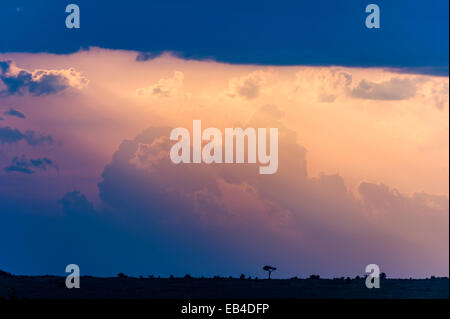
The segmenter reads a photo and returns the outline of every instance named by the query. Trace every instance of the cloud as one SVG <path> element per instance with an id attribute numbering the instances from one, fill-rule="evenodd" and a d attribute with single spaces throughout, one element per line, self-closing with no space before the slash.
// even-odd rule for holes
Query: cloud
<path id="1" fill-rule="evenodd" d="M 22 157 L 14 157 L 11 162 L 10 166 L 5 167 L 4 170 L 8 172 L 18 172 L 28 174 L 32 174 L 36 172 L 36 170 L 47 171 L 48 168 L 53 168 L 57 171 L 59 171 L 58 165 L 53 161 L 47 158 L 27 159 L 25 155 L 20 156 Z"/>
<path id="2" fill-rule="evenodd" d="M 58 202 L 63 206 L 63 209 L 66 214 L 70 215 L 89 214 L 94 212 L 94 208 L 92 203 L 87 199 L 85 195 L 81 194 L 81 191 L 75 190 L 65 194 Z"/>
<path id="3" fill-rule="evenodd" d="M 449 199 L 445 196 L 433 195 L 422 192 L 413 194 L 410 196 L 400 193 L 397 189 L 390 189 L 387 185 L 363 182 L 359 186 L 358 191 L 361 196 L 365 209 L 371 213 L 374 217 L 373 222 L 383 224 L 384 231 L 401 240 L 408 240 L 412 245 L 419 246 L 424 246 L 429 245 L 430 251 L 448 251 L 449 229 L 448 223 Z M 429 259 L 440 260 L 444 258 L 448 258 L 448 255 L 440 256 L 439 255 L 433 256 L 430 255 Z M 400 227 L 407 227 L 407 230 Z"/>
<path id="4" fill-rule="evenodd" d="M 21 118 L 23 119 L 26 118 L 25 114 L 19 111 L 12 108 L 8 109 L 10 110 L 4 112 L 4 116 L 5 115 Z"/>
<path id="5" fill-rule="evenodd" d="M 343 95 L 352 83 L 353 79 L 352 74 L 349 73 L 338 68 L 320 68 L 317 70 L 313 70 L 306 68 L 296 73 L 296 90 L 315 92 L 317 101 L 325 103 L 331 103 L 335 101 L 338 96 Z"/>
<path id="6" fill-rule="evenodd" d="M 268 78 L 268 73 L 263 71 L 256 71 L 241 77 L 231 79 L 229 83 L 229 89 L 227 95 L 233 98 L 236 97 L 242 97 L 249 100 L 257 98 L 260 94 L 261 88 L 267 82 Z"/>
<path id="7" fill-rule="evenodd" d="M 23 133 L 17 129 L 13 129 L 9 127 L 0 127 L 0 144 L 12 144 L 17 143 L 23 140 L 30 146 L 35 146 L 47 143 L 47 144 L 52 145 L 54 142 L 54 138 L 50 135 L 37 135 L 34 130 L 29 130 Z"/>
<path id="8" fill-rule="evenodd" d="M 362 182 L 359 186 L 358 191 L 367 206 L 378 212 L 388 212 L 397 211 L 397 218 L 402 214 L 408 215 L 412 218 L 415 212 L 422 210 L 428 211 L 428 214 L 432 214 L 433 210 L 445 212 L 449 210 L 449 200 L 444 196 L 431 195 L 424 193 L 416 193 L 411 196 L 407 196 L 401 193 L 396 189 L 390 189 L 387 185 Z"/>
<path id="9" fill-rule="evenodd" d="M 15 95 L 23 95 L 28 94 L 35 96 L 54 94 L 61 92 L 69 88 L 81 89 L 88 84 L 88 80 L 79 72 L 78 72 L 73 68 L 58 70 L 51 70 L 37 69 L 33 71 L 29 71 L 18 67 L 11 61 L 0 61 L 0 81 L 3 85 L 3 89 L 0 92 L 0 96 Z"/>
<path id="10" fill-rule="evenodd" d="M 362 99 L 377 100 L 404 100 L 409 99 L 415 96 L 418 90 L 418 83 L 422 80 L 418 79 L 402 78 L 393 77 L 389 80 L 380 82 L 373 82 L 363 79 L 355 88 L 351 89 L 350 94 L 353 97 Z"/>
<path id="11" fill-rule="evenodd" d="M 139 52 L 137 56 L 136 57 L 136 61 L 139 62 L 143 62 L 148 61 L 154 59 L 158 57 L 163 53 L 161 52 L 157 53 L 151 52 Z"/>
<path id="12" fill-rule="evenodd" d="M 177 95 L 183 83 L 184 77 L 184 73 L 177 70 L 172 78 L 161 79 L 156 83 L 146 88 L 140 88 L 135 91 L 138 96 L 144 96 L 148 95 L 160 97 L 169 97 Z"/>
<path id="13" fill-rule="evenodd" d="M 425 77 L 404 78 L 394 77 L 386 81 L 378 82 L 369 81 L 365 79 L 361 80 L 357 86 L 348 90 L 349 95 L 355 98 L 374 100 L 405 100 L 416 97 L 420 99 L 427 104 L 432 104 L 441 110 L 448 104 L 448 81 L 437 78 L 432 79 Z"/>
<path id="14" fill-rule="evenodd" d="M 0 121 L 3 120 L 4 120 L 3 117 L 0 117 Z"/>
<path id="15" fill-rule="evenodd" d="M 449 73 L 449 67 L 447 66 L 432 66 L 428 67 L 412 67 L 392 68 L 388 68 L 388 71 L 389 70 L 396 73 L 409 74 L 428 75 L 435 76 L 448 77 Z"/>
<path id="16" fill-rule="evenodd" d="M 28 168 L 19 166 L 8 166 L 10 167 L 5 167 L 4 170 L 8 172 L 17 172 L 27 174 L 33 174 L 34 172 L 34 171 Z"/>
<path id="17" fill-rule="evenodd" d="M 298 260 L 302 260 L 302 271 L 335 274 L 360 273 L 369 260 L 376 260 L 387 272 L 400 274 L 407 269 L 409 274 L 423 274 L 424 269 L 437 273 L 446 273 L 448 264 L 448 228 L 448 198 L 424 194 L 404 195 L 387 187 L 367 182 L 361 183 L 356 195 L 346 186 L 342 177 L 336 174 L 312 178 L 307 175 L 306 150 L 296 142 L 296 135 L 279 121 L 282 115 L 274 106 L 263 106 L 256 112 L 245 127 L 279 127 L 279 171 L 271 176 L 260 175 L 253 165 L 185 164 L 174 165 L 169 158 L 170 144 L 168 127 L 150 128 L 132 140 L 124 140 L 110 162 L 104 169 L 99 187 L 100 198 L 109 216 L 117 216 L 125 226 L 138 232 L 158 234 L 159 241 L 171 240 L 177 242 L 175 251 L 182 251 L 207 238 L 212 247 L 220 247 L 220 253 L 235 256 L 227 262 L 227 267 L 239 269 L 239 259 L 260 263 L 269 258 L 284 266 L 287 272 L 297 272 Z M 218 258 L 213 250 L 207 255 L 213 260 Z M 190 257 L 203 258 L 199 250 Z M 428 260 L 426 268 L 422 260 Z"/>
<path id="18" fill-rule="evenodd" d="M 388 274 L 419 275 L 448 267 L 448 262 L 437 259 L 446 255 L 441 239 L 431 236 L 432 232 L 423 220 L 430 216 L 434 223 L 445 225 L 445 215 L 432 198 L 422 199 L 404 194 L 394 197 L 390 186 L 376 200 L 394 203 L 386 207 L 375 207 L 377 190 L 350 189 L 342 177 L 355 184 L 363 178 L 406 187 L 405 176 L 411 176 L 409 190 L 432 189 L 445 194 L 445 186 L 434 186 L 446 179 L 444 174 L 435 174 L 448 169 L 448 164 L 441 161 L 447 147 L 442 142 L 436 153 L 418 157 L 411 148 L 435 139 L 435 128 L 448 133 L 448 121 L 434 108 L 427 113 L 424 101 L 411 100 L 401 104 L 401 108 L 379 108 L 391 104 L 378 101 L 370 102 L 378 107 L 360 107 L 361 101 L 347 97 L 351 75 L 355 86 L 363 79 L 380 83 L 380 75 L 392 77 L 381 70 L 342 69 L 327 73 L 319 68 L 311 68 L 312 80 L 305 76 L 300 94 L 294 95 L 294 75 L 300 68 L 281 68 L 274 71 L 277 80 L 259 86 L 257 97 L 248 101 L 280 104 L 280 109 L 272 105 L 266 105 L 253 114 L 257 104 L 243 108 L 241 103 L 248 98 L 240 95 L 236 87 L 235 98 L 223 98 L 231 79 L 235 74 L 249 75 L 251 67 L 220 65 L 209 62 L 196 69 L 197 62 L 159 59 L 150 63 L 136 63 L 132 52 L 119 59 L 93 54 L 74 56 L 79 70 L 94 66 L 95 86 L 103 88 L 94 97 L 86 91 L 70 101 L 70 108 L 60 108 L 60 97 L 13 97 L 8 105 L 44 106 L 26 109 L 28 118 L 35 112 L 41 123 L 34 123 L 35 137 L 39 137 L 40 128 L 52 125 L 51 134 L 61 131 L 67 147 L 44 156 L 63 162 L 66 169 L 57 178 L 53 174 L 6 174 L 3 170 L 12 157 L 6 155 L 27 143 L 23 138 L 19 144 L 0 148 L 3 174 L 0 185 L 2 213 L 7 202 L 9 211 L 39 212 L 46 223 L 42 229 L 27 221 L 34 230 L 27 238 L 39 237 L 33 264 L 29 246 L 20 247 L 27 226 L 13 227 L 22 231 L 10 238 L 8 249 L 26 257 L 10 261 L 11 265 L 35 265 L 26 269 L 37 272 L 36 264 L 51 268 L 67 255 L 42 242 L 38 234 L 54 228 L 52 239 L 66 249 L 70 236 L 59 231 L 72 229 L 75 258 L 66 258 L 90 265 L 97 263 L 123 271 L 159 273 L 173 271 L 215 273 L 254 273 L 256 266 L 266 260 L 275 262 L 284 276 L 289 274 L 302 275 L 319 272 L 323 275 L 361 274 L 367 260 L 378 262 Z M 193 119 L 201 119 L 204 124 L 222 128 L 230 127 L 237 121 L 243 122 L 242 127 L 279 127 L 279 171 L 273 176 L 258 176 L 258 165 L 173 165 L 168 159 L 170 128 L 147 130 L 135 138 L 135 133 L 150 125 L 172 124 L 189 128 Z M 146 74 L 165 72 L 172 78 L 175 64 L 186 74 L 186 84 L 194 97 L 182 107 L 162 107 L 143 108 L 142 102 L 129 96 L 129 89 L 158 84 L 158 79 L 141 83 Z M 81 195 L 67 197 L 66 206 L 56 204 L 62 195 L 75 188 L 81 190 L 87 199 L 95 200 L 99 226 L 94 229 L 87 223 L 78 228 L 67 222 L 67 227 L 54 227 L 50 219 L 69 219 L 59 213 L 62 207 L 69 216 L 91 209 Z M 118 87 L 118 78 L 111 77 L 111 68 L 121 66 L 123 76 L 138 72 L 141 76 L 133 77 L 126 87 Z M 373 149 L 386 156 L 372 161 L 354 161 Z M 135 240 L 111 243 L 118 233 L 127 233 Z M 88 248 L 102 239 L 107 244 L 95 254 Z M 116 233 L 106 233 L 101 228 L 112 221 L 116 222 Z M 410 131 L 422 133 L 410 140 L 399 136 Z M 170 98 L 159 98 L 169 106 L 180 103 Z M 53 56 L 45 56 L 43 64 L 56 63 Z M 412 178 L 417 162 L 423 169 Z M 446 231 L 436 227 L 436 233 L 445 238 Z M 343 173 L 319 175 L 320 170 Z M 307 156 L 316 160 L 308 169 Z M 2 221 L 2 232 L 11 225 Z M 296 128 L 297 135 L 282 124 Z M 19 133 L 24 136 L 26 128 L 18 127 Z M 53 253 L 53 257 L 47 260 L 46 250 Z M 100 179 L 98 200 L 95 187 Z M 421 210 L 409 210 L 420 203 Z M 31 55 L 26 66 L 37 58 Z M 98 267 L 100 274 L 109 269 Z M 375 120 L 383 125 L 369 125 Z M 133 137 L 120 143 L 124 136 Z M 88 236 L 86 228 L 94 233 Z"/>
<path id="19" fill-rule="evenodd" d="M 423 83 L 419 88 L 417 94 L 419 98 L 423 99 L 425 103 L 430 104 L 434 104 L 439 110 L 443 110 L 449 103 L 449 86 L 448 81 L 444 81 L 433 79 L 429 79 Z"/>
<path id="20" fill-rule="evenodd" d="M 444 82 L 439 86 L 438 84 L 437 88 L 433 89 L 432 92 L 432 98 L 437 108 L 442 110 L 445 106 L 448 106 L 449 102 L 449 86 L 448 82 Z"/>

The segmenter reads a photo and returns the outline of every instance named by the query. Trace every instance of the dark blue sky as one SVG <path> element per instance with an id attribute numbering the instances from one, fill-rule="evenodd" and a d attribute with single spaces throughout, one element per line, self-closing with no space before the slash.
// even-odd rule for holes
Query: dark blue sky
<path id="1" fill-rule="evenodd" d="M 402 67 L 407 72 L 412 68 L 417 68 L 413 72 L 447 75 L 449 58 L 449 3 L 445 0 L 420 1 L 416 0 L 373 0 L 331 1 L 327 0 L 305 1 L 207 1 L 129 0 L 125 1 L 101 0 L 94 1 L 78 0 L 67 1 L 55 0 L 38 1 L 26 0 L 0 3 L 0 52 L 38 52 L 71 53 L 90 46 L 158 53 L 164 51 L 172 51 L 186 58 L 210 58 L 220 61 L 236 63 L 287 65 L 299 64 L 316 65 L 373 66 Z M 65 26 L 65 6 L 70 3 L 79 4 L 81 12 L 81 28 L 68 30 Z M 379 4 L 381 12 L 381 29 L 367 29 L 364 22 L 367 15 L 364 8 L 371 3 Z"/>

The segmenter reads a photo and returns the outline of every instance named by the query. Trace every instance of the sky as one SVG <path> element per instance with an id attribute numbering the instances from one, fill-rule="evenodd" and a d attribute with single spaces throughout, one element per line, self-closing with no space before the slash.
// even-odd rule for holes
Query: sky
<path id="1" fill-rule="evenodd" d="M 17 274 L 63 274 L 67 264 L 79 264 L 82 274 L 113 276 L 120 272 L 132 275 L 224 276 L 244 274 L 263 277 L 262 265 L 271 264 L 278 268 L 273 277 L 284 278 L 317 274 L 328 277 L 364 275 L 365 265 L 375 263 L 391 277 L 449 276 L 449 142 L 448 1 L 377 1 L 381 11 L 381 29 L 365 28 L 365 1 L 340 2 L 320 1 L 226 3 L 149 1 L 77 1 L 81 14 L 80 30 L 65 28 L 65 3 L 48 0 L 44 6 L 33 1 L 12 1 L 0 4 L 0 269 Z M 279 170 L 273 175 L 258 175 L 258 164 L 175 164 L 170 161 L 170 131 L 177 126 L 192 130 L 193 120 L 201 120 L 203 128 L 214 127 L 223 132 L 226 127 L 279 128 Z"/>

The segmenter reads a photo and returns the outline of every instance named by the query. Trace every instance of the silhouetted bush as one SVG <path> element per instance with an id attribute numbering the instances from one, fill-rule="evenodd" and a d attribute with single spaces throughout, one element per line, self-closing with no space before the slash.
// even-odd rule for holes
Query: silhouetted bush
<path id="1" fill-rule="evenodd" d="M 380 279 L 382 280 L 385 280 L 387 277 L 385 273 L 383 271 L 380 275 Z"/>
<path id="2" fill-rule="evenodd" d="M 349 277 L 348 276 L 345 280 L 346 283 L 351 283 L 351 278 Z"/>
<path id="3" fill-rule="evenodd" d="M 116 275 L 120 278 L 128 278 L 128 276 L 123 273 L 118 273 L 118 275 Z"/>
<path id="4" fill-rule="evenodd" d="M 360 280 L 362 278 L 360 276 L 356 276 L 355 279 L 356 280 Z"/>
<path id="5" fill-rule="evenodd" d="M 154 279 L 154 275 L 149 275 L 148 278 L 150 279 Z"/>
<path id="6" fill-rule="evenodd" d="M 246 279 L 251 280 L 252 280 L 252 277 L 250 276 Z"/>
<path id="7" fill-rule="evenodd" d="M 187 274 L 183 277 L 186 279 L 192 279 L 192 277 L 188 274 Z"/>
<path id="8" fill-rule="evenodd" d="M 239 278 L 242 280 L 246 279 L 245 278 L 245 275 L 243 274 L 241 274 Z"/>
<path id="9" fill-rule="evenodd" d="M 168 278 L 173 279 L 174 279 L 174 276 L 173 275 L 169 275 L 171 276 Z"/>
<path id="10" fill-rule="evenodd" d="M 310 275 L 309 279 L 317 279 L 315 280 L 320 279 L 320 275 Z"/>
<path id="11" fill-rule="evenodd" d="M 143 280 L 141 279 L 143 279 L 145 278 L 141 275 L 140 274 L 139 279 Z"/>
<path id="12" fill-rule="evenodd" d="M 229 279 L 232 280 L 234 278 L 231 276 L 229 276 Z"/>
<path id="13" fill-rule="evenodd" d="M 289 279 L 291 280 L 298 280 L 298 277 L 296 276 L 291 278 Z"/>
<path id="14" fill-rule="evenodd" d="M 11 277 L 12 275 L 10 273 L 0 270 L 0 277 Z"/>

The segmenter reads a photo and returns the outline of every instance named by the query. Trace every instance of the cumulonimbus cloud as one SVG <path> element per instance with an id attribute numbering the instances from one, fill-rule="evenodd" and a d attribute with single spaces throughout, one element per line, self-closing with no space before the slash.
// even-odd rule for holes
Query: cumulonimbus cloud
<path id="1" fill-rule="evenodd" d="M 37 69 L 33 71 L 29 71 L 18 67 L 10 60 L 5 61 L 0 61 L 0 84 L 2 84 L 0 91 L 0 96 L 15 95 L 23 95 L 27 94 L 35 96 L 54 94 L 61 92 L 69 88 L 81 89 L 88 84 L 88 79 L 78 72 L 73 68 L 58 70 L 53 70 Z"/>

